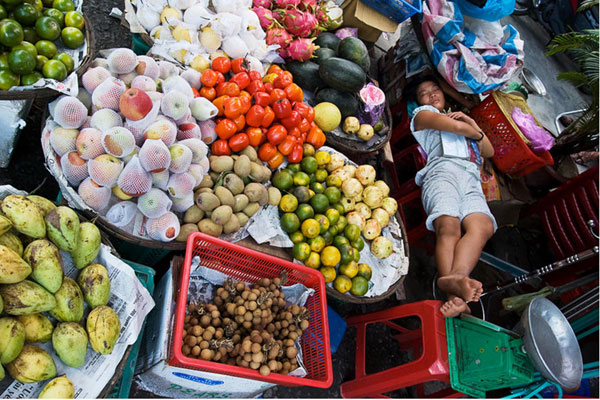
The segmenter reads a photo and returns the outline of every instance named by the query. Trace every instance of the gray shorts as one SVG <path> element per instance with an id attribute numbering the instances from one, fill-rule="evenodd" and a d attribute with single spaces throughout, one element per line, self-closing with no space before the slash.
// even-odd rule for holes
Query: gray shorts
<path id="1" fill-rule="evenodd" d="M 427 215 L 426 226 L 428 230 L 435 231 L 433 221 L 443 215 L 459 218 L 461 223 L 467 215 L 475 213 L 482 213 L 490 217 L 496 232 L 497 225 L 494 217 L 491 213 L 482 190 L 480 177 L 469 172 L 464 168 L 452 162 L 443 162 L 427 172 L 422 184 L 422 202 Z"/>

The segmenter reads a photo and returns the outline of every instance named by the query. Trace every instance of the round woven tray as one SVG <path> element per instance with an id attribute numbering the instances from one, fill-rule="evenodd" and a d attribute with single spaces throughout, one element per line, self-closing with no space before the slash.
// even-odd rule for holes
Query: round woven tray
<path id="1" fill-rule="evenodd" d="M 369 153 L 375 152 L 380 150 L 387 144 L 391 137 L 392 131 L 392 118 L 389 106 L 386 102 L 383 118 L 384 127 L 379 132 L 375 134 L 373 138 L 366 142 L 349 139 L 330 133 L 326 133 L 327 144 L 350 157 L 353 155 Z M 335 128 L 341 132 L 341 128 Z"/>
<path id="2" fill-rule="evenodd" d="M 377 296 L 369 297 L 360 297 L 349 294 L 343 294 L 332 288 L 326 285 L 326 292 L 327 296 L 346 303 L 361 304 L 369 304 L 376 303 L 385 299 L 394 293 L 404 282 L 406 275 L 404 275 L 388 288 L 384 293 Z M 402 234 L 404 251 L 407 258 L 409 257 L 409 248 L 406 230 L 398 212 L 397 211 L 396 216 Z"/>
<path id="3" fill-rule="evenodd" d="M 38 89 L 16 90 L 11 91 L 9 90 L 0 90 L 0 100 L 15 100 L 30 99 L 54 97 L 59 95 L 60 93 L 53 89 L 49 88 L 40 88 Z M 87 52 L 75 72 L 80 79 L 82 75 L 86 70 L 93 59 L 93 50 L 95 46 L 95 41 L 90 22 L 84 14 L 85 28 L 85 38 L 87 45 Z"/>

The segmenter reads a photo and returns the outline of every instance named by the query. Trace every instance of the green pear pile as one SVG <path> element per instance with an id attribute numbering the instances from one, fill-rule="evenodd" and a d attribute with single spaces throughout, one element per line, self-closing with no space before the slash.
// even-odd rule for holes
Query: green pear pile
<path id="1" fill-rule="evenodd" d="M 9 195 L 0 202 L 0 315 L 0 381 L 5 375 L 4 367 L 10 376 L 22 383 L 32 383 L 54 378 L 58 372 L 52 356 L 32 343 L 51 342 L 55 353 L 63 363 L 71 367 L 80 367 L 84 364 L 89 342 L 94 351 L 101 354 L 110 354 L 119 336 L 120 322 L 116 313 L 107 305 L 110 295 L 110 281 L 107 269 L 99 264 L 92 264 L 100 251 L 101 239 L 100 231 L 94 224 L 80 221 L 78 215 L 68 207 L 54 205 L 51 201 L 39 196 Z M 44 391 L 53 396 L 60 392 L 65 397 L 72 397 L 72 384 L 67 378 L 49 382 Z M 80 271 L 76 281 L 64 275 L 63 262 L 60 250 L 69 252 L 76 268 Z M 92 309 L 84 321 L 84 302 Z"/>

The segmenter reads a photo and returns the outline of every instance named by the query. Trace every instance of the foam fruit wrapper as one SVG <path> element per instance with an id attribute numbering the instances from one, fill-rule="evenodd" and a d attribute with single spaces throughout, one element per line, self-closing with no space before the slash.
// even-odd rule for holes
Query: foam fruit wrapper
<path id="1" fill-rule="evenodd" d="M 362 103 L 358 113 L 358 118 L 361 124 L 368 124 L 372 126 L 376 125 L 380 120 L 385 109 L 385 94 L 377 87 L 372 83 L 368 83 L 359 91 L 359 97 Z"/>

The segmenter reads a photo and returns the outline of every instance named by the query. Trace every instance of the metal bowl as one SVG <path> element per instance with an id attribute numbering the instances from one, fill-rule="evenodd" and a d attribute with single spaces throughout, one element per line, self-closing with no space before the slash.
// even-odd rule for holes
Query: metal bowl
<path id="1" fill-rule="evenodd" d="M 580 348 L 575 335 L 568 321 L 558 308 L 546 298 L 538 297 L 531 301 L 521 317 L 521 322 L 524 332 L 523 340 L 525 349 L 536 369 L 546 378 L 558 384 L 565 390 L 574 390 L 578 388 L 581 382 L 583 371 L 583 363 Z"/>
<path id="2" fill-rule="evenodd" d="M 547 92 L 544 85 L 538 76 L 536 75 L 530 70 L 526 68 L 522 68 L 520 75 L 520 78 L 524 86 L 530 91 L 541 96 L 545 96 Z"/>

